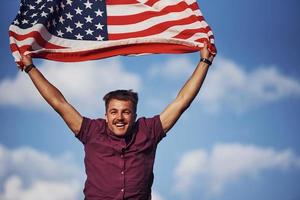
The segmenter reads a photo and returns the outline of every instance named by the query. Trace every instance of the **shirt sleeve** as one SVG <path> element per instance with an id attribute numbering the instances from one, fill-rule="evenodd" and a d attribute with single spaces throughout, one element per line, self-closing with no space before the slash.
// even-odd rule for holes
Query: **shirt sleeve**
<path id="1" fill-rule="evenodd" d="M 85 117 L 83 117 L 83 119 L 79 133 L 76 135 L 74 136 L 81 141 L 84 145 L 88 143 L 95 134 L 99 133 L 99 129 L 100 131 L 105 125 L 105 120 L 101 119 L 92 119 Z"/>
<path id="2" fill-rule="evenodd" d="M 147 127 L 148 125 L 150 129 L 151 127 L 151 131 L 157 144 L 166 136 L 166 134 L 163 129 L 161 121 L 159 115 L 157 115 L 151 118 L 146 119 Z"/>

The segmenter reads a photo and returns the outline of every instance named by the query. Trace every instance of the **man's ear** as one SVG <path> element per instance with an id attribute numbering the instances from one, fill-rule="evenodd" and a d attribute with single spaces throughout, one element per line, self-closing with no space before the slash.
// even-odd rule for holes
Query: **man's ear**
<path id="1" fill-rule="evenodd" d="M 107 115 L 107 113 L 105 113 L 105 118 L 106 122 L 108 122 Z"/>

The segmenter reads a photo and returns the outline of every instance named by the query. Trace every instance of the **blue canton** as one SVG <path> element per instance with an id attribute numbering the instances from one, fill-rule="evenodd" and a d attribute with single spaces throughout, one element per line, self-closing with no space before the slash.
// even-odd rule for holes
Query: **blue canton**
<path id="1" fill-rule="evenodd" d="M 107 25 L 107 17 L 105 0 L 21 0 L 20 9 L 17 16 L 14 21 L 13 24 L 23 29 L 29 28 L 37 24 L 43 24 L 52 35 L 63 38 L 78 40 L 97 40 L 99 41 L 108 40 Z"/>

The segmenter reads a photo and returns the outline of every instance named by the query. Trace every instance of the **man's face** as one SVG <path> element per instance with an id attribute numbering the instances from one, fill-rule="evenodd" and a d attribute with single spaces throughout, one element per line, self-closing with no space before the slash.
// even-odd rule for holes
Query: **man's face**
<path id="1" fill-rule="evenodd" d="M 133 103 L 130 101 L 126 101 L 114 99 L 113 99 L 109 102 L 105 116 L 108 127 L 116 136 L 122 137 L 126 135 L 131 129 L 135 122 L 136 116 L 136 112 L 135 114 Z"/>

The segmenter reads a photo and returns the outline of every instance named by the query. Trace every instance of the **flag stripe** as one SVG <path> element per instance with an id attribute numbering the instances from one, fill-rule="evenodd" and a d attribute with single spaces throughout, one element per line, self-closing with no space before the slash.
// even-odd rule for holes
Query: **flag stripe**
<path id="1" fill-rule="evenodd" d="M 114 40 L 124 39 L 126 38 L 145 37 L 150 35 L 154 35 L 159 33 L 173 26 L 182 25 L 195 22 L 194 17 L 192 16 L 188 17 L 183 19 L 165 22 L 159 23 L 161 24 L 154 25 L 149 28 L 146 28 L 142 30 L 133 32 L 123 33 L 113 33 L 109 34 L 109 39 Z"/>
<path id="2" fill-rule="evenodd" d="M 182 5 L 187 5 L 186 2 L 178 2 L 180 3 L 170 6 L 166 7 L 159 11 L 150 11 L 142 12 L 138 14 L 134 14 L 125 16 L 122 16 L 122 20 L 121 21 L 119 16 L 108 16 L 108 20 L 107 21 L 108 25 L 121 25 L 132 24 L 137 23 L 142 21 L 160 16 L 164 16 L 167 14 L 165 13 L 170 13 L 174 14 L 176 12 L 184 12 L 184 14 L 189 13 L 185 10 L 188 9 L 188 6 L 184 6 Z M 204 18 L 200 19 L 203 20 L 203 19 Z"/>

